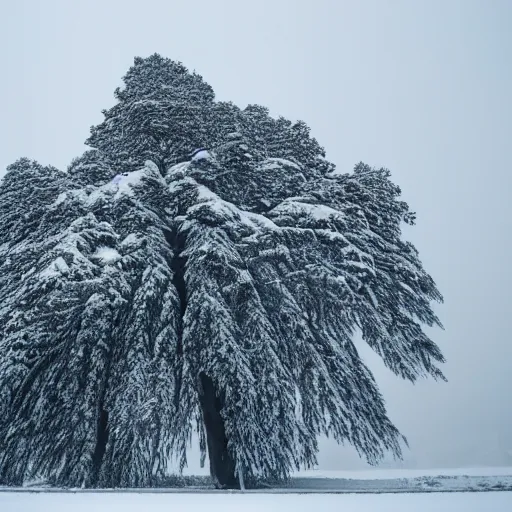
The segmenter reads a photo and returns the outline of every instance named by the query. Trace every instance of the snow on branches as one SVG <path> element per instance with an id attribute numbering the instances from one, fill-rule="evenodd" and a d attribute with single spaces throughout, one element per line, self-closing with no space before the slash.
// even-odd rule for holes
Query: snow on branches
<path id="1" fill-rule="evenodd" d="M 444 357 L 420 326 L 441 325 L 430 304 L 443 298 L 420 262 L 416 248 L 401 238 L 401 222 L 414 223 L 414 218 L 388 171 L 358 164 L 352 173 L 338 174 L 305 123 L 272 118 L 265 108 L 253 104 L 242 110 L 230 103 L 216 102 L 211 87 L 182 65 L 156 55 L 136 61 L 125 77 L 125 87 L 116 91 L 117 104 L 105 113 L 105 121 L 91 129 L 90 150 L 72 162 L 66 174 L 24 159 L 10 166 L 0 188 L 0 478 L 14 484 L 39 475 L 65 486 L 148 486 L 167 472 L 170 459 L 177 456 L 183 468 L 194 425 L 209 456 L 211 473 L 218 485 L 232 487 L 261 478 L 283 478 L 296 468 L 315 464 L 320 434 L 351 444 L 372 463 L 389 451 L 399 457 L 402 438 L 387 416 L 384 402 L 371 373 L 359 356 L 352 340 L 357 329 L 393 372 L 412 381 L 425 376 L 444 378 L 438 366 Z"/>

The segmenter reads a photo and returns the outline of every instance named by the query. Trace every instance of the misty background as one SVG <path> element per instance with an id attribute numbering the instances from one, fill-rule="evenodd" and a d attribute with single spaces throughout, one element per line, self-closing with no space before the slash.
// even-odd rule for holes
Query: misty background
<path id="1" fill-rule="evenodd" d="M 422 261 L 445 296 L 445 303 L 435 308 L 446 329 L 428 330 L 448 359 L 443 369 L 450 382 L 422 381 L 414 385 L 392 375 L 371 351 L 359 342 L 360 352 L 374 373 L 386 401 L 390 417 L 411 444 L 402 463 L 383 461 L 383 465 L 417 468 L 494 465 L 512 465 L 512 340 L 510 335 L 512 312 L 512 205 L 512 2 L 508 0 L 237 0 L 93 0 L 77 2 L 66 0 L 0 0 L 0 177 L 8 164 L 23 156 L 63 169 L 84 150 L 90 126 L 103 121 L 101 110 L 114 104 L 113 93 L 136 56 L 145 57 L 157 52 L 197 71 L 215 89 L 217 100 L 232 101 L 241 107 L 254 102 L 268 107 L 273 115 L 305 120 L 340 172 L 349 172 L 357 162 L 387 167 L 417 216 L 417 225 L 403 232 L 417 247 Z M 353 450 L 322 439 L 319 460 L 322 469 L 346 469 L 366 467 Z M 199 468 L 197 453 L 191 453 L 189 472 Z"/>

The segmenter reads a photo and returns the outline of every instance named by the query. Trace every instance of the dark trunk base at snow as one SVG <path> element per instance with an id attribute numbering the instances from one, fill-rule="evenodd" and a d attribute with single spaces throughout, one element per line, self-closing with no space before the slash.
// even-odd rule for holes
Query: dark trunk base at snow
<path id="1" fill-rule="evenodd" d="M 212 379 L 202 372 L 200 375 L 200 381 L 202 389 L 200 395 L 200 400 L 205 425 L 211 475 L 217 486 L 224 488 L 239 488 L 239 483 L 235 475 L 235 465 L 228 451 L 227 444 L 228 441 L 225 432 L 224 421 L 221 415 L 222 403 L 220 398 L 216 393 Z"/>
<path id="2" fill-rule="evenodd" d="M 93 455 L 93 469 L 91 477 L 90 486 L 94 487 L 98 485 L 101 467 L 108 442 L 108 412 L 101 407 L 99 413 L 97 431 L 97 441 L 95 451 Z"/>

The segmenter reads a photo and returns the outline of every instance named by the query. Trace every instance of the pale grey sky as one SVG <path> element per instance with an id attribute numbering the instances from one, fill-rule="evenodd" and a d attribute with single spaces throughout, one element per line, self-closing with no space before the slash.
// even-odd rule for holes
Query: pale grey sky
<path id="1" fill-rule="evenodd" d="M 411 443 L 404 463 L 411 467 L 427 467 L 512 464 L 512 341 L 510 337 L 512 274 L 510 267 L 512 205 L 512 0 L 260 0 L 251 2 L 236 0 L 81 0 L 0 0 L 0 176 L 7 165 L 23 155 L 62 168 L 83 151 L 89 127 L 102 119 L 100 111 L 113 105 L 113 90 L 136 57 L 158 52 L 198 71 L 213 87 L 219 100 L 231 100 L 242 107 L 251 102 L 266 105 L 275 114 L 306 121 L 340 171 L 348 171 L 360 160 L 374 166 L 387 166 L 418 217 L 417 226 L 406 231 L 445 296 L 446 303 L 437 310 L 447 330 L 431 332 L 449 360 L 444 369 L 450 383 L 421 382 L 414 386 L 391 375 L 368 349 L 363 351 L 386 397 L 390 415 Z M 319 461 L 324 468 L 363 467 L 353 450 L 323 442 Z"/>

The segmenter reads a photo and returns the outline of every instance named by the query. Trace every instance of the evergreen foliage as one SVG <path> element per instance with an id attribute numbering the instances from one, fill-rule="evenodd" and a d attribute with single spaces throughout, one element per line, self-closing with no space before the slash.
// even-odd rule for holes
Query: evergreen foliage
<path id="1" fill-rule="evenodd" d="M 65 486 L 148 486 L 166 476 L 170 457 L 178 457 L 183 468 L 190 436 L 197 429 L 203 451 L 208 451 L 211 471 L 219 486 L 237 487 L 239 479 L 284 478 L 294 469 L 315 464 L 319 435 L 330 435 L 339 442 L 349 442 L 373 464 L 389 451 L 400 457 L 401 436 L 387 416 L 384 402 L 370 371 L 362 362 L 352 341 L 357 330 L 396 375 L 412 381 L 425 376 L 444 379 L 438 365 L 444 357 L 420 326 L 441 325 L 430 303 L 443 300 L 431 277 L 425 272 L 413 245 L 401 239 L 401 222 L 414 223 L 414 216 L 387 171 L 359 163 L 351 174 L 337 174 L 305 123 L 272 118 L 266 108 L 252 104 L 242 110 L 230 103 L 216 102 L 211 87 L 181 64 L 157 55 L 136 59 L 103 122 L 92 129 L 88 143 L 93 149 L 73 161 L 66 174 L 24 159 L 10 166 L 0 188 L 0 478 L 14 484 L 39 475 Z"/>

